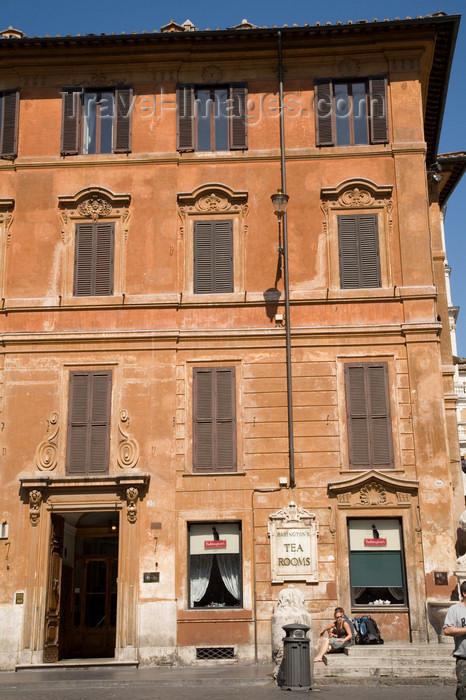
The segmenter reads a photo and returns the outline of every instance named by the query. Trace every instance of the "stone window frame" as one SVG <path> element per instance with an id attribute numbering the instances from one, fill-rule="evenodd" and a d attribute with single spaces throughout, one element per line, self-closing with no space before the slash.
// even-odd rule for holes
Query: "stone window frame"
<path id="1" fill-rule="evenodd" d="M 179 287 L 182 291 L 182 303 L 200 303 L 237 302 L 244 299 L 245 239 L 247 235 L 248 193 L 244 191 L 235 191 L 226 185 L 219 183 L 208 183 L 195 188 L 192 192 L 178 193 L 177 197 L 178 207 L 180 243 L 178 276 L 179 280 Z M 198 221 L 213 221 L 231 219 L 233 226 L 233 292 L 229 293 L 210 294 L 194 294 L 194 223 Z"/>
<path id="2" fill-rule="evenodd" d="M 1 198 L 0 201 L 0 297 L 2 301 L 2 308 L 5 304 L 6 288 L 6 273 L 7 251 L 10 244 L 11 235 L 10 228 L 13 221 L 13 212 L 16 200 L 8 198 Z"/>
<path id="3" fill-rule="evenodd" d="M 393 228 L 392 212 L 393 208 L 392 197 L 393 185 L 380 186 L 370 180 L 363 178 L 352 178 L 343 181 L 335 187 L 326 187 L 321 189 L 321 209 L 324 215 L 323 227 L 327 238 L 328 273 L 328 288 L 333 291 L 337 291 L 345 296 L 368 296 L 377 295 L 377 290 L 393 287 L 390 250 L 390 238 Z M 359 215 L 376 213 L 377 219 L 381 283 L 380 287 L 353 289 L 342 289 L 340 275 L 338 217 L 347 214 Z"/>
<path id="4" fill-rule="evenodd" d="M 103 187 L 90 186 L 80 190 L 73 195 L 58 195 L 59 211 L 62 225 L 61 236 L 65 248 L 64 255 L 64 264 L 60 304 L 72 306 L 120 304 L 124 302 L 126 283 L 126 245 L 128 237 L 128 222 L 131 213 L 129 208 L 131 201 L 131 195 L 127 193 L 117 194 Z M 75 247 L 75 224 L 88 222 L 113 222 L 115 231 L 113 272 L 114 276 L 113 294 L 108 296 L 96 296 L 92 297 L 74 296 L 73 292 Z"/>

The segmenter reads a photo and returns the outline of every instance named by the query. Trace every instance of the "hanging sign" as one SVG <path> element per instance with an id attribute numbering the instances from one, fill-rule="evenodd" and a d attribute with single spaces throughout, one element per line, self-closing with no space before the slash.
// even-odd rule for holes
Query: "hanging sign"
<path id="1" fill-rule="evenodd" d="M 226 548 L 227 544 L 227 540 L 208 540 L 204 541 L 204 548 L 209 549 Z"/>
<path id="2" fill-rule="evenodd" d="M 387 546 L 387 539 L 385 538 L 365 538 L 364 541 L 364 546 Z"/>

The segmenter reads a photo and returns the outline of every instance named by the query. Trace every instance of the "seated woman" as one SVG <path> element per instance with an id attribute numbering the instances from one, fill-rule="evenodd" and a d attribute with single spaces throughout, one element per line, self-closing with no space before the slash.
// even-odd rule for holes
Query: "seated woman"
<path id="1" fill-rule="evenodd" d="M 325 654 L 329 652 L 333 652 L 342 650 L 351 643 L 352 635 L 349 624 L 345 621 L 343 608 L 337 607 L 334 612 L 335 617 L 335 621 L 324 628 L 319 636 L 323 636 L 328 630 L 328 638 L 324 637 L 318 655 L 314 658 L 314 662 L 322 662 Z"/>

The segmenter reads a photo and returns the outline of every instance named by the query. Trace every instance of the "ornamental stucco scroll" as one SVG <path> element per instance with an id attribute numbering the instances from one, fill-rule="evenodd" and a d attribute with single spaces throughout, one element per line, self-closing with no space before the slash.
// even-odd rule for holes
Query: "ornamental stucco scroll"
<path id="1" fill-rule="evenodd" d="M 120 434 L 117 457 L 117 463 L 121 469 L 133 468 L 137 465 L 139 458 L 139 446 L 137 442 L 134 438 L 130 437 L 128 432 L 124 430 L 124 426 L 129 427 L 130 419 L 127 410 L 120 410 L 120 417 L 119 432 Z"/>
<path id="2" fill-rule="evenodd" d="M 59 431 L 58 418 L 58 413 L 54 412 L 47 422 L 49 427 L 51 427 L 51 433 L 44 438 L 39 444 L 36 450 L 35 457 L 35 461 L 37 468 L 41 471 L 51 471 L 56 468 L 58 460 L 58 447 L 56 439 Z"/>

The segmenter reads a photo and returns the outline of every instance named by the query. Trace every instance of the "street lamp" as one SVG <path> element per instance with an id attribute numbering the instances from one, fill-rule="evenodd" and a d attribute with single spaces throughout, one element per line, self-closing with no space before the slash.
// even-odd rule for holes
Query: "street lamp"
<path id="1" fill-rule="evenodd" d="M 288 250 L 287 237 L 286 212 L 289 196 L 280 189 L 276 193 L 271 196 L 274 212 L 278 219 L 279 233 L 279 245 L 278 249 L 281 261 L 283 263 L 284 279 L 285 321 L 286 349 L 287 385 L 288 436 L 289 466 L 289 484 L 290 488 L 295 488 L 294 449 L 293 425 L 292 382 L 291 353 L 289 298 L 288 267 Z M 283 221 L 283 246 L 282 243 L 282 219 Z"/>

